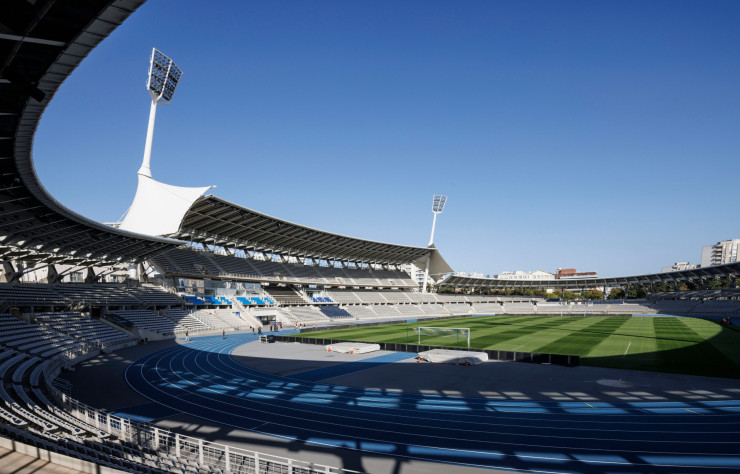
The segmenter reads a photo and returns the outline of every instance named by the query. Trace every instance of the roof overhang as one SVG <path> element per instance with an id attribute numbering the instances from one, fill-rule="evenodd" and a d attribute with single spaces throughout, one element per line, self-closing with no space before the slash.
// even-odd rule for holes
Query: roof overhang
<path id="1" fill-rule="evenodd" d="M 2 27 L 0 57 L 0 245 L 0 259 L 22 259 L 76 264 L 80 262 L 100 263 L 136 262 L 181 244 L 174 240 L 141 235 L 116 229 L 84 217 L 68 209 L 53 198 L 40 183 L 33 167 L 32 153 L 33 139 L 41 116 L 60 86 L 92 49 L 104 39 L 142 4 L 145 0 L 115 0 L 95 2 L 77 2 L 41 0 L 35 2 L 0 2 L 0 23 Z"/>
<path id="2" fill-rule="evenodd" d="M 429 275 L 436 280 L 452 272 L 452 268 L 449 266 L 436 247 L 433 244 L 428 247 L 432 252 L 428 254 L 429 268 Z M 427 256 L 418 258 L 414 263 L 419 269 L 426 270 Z"/>
<path id="3" fill-rule="evenodd" d="M 404 246 L 361 239 L 318 230 L 269 216 L 235 204 L 214 196 L 203 196 L 196 201 L 184 216 L 179 230 L 170 237 L 230 248 L 306 258 L 374 264 L 400 265 L 426 259 L 427 255 L 435 252 L 434 248 Z"/>
<path id="4" fill-rule="evenodd" d="M 464 288 L 508 289 L 519 288 L 546 289 L 585 289 L 605 287 L 620 287 L 637 285 L 648 286 L 652 284 L 662 283 L 696 281 L 727 278 L 740 278 L 740 262 L 729 264 L 670 272 L 629 276 L 598 278 L 576 279 L 534 280 L 508 280 L 492 278 L 484 278 L 450 275 L 442 281 L 440 285 Z"/>

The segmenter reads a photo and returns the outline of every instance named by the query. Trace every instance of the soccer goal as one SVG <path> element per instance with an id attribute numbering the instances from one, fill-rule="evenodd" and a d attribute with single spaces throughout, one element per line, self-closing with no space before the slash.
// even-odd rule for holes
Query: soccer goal
<path id="1" fill-rule="evenodd" d="M 421 345 L 423 339 L 425 344 L 431 345 L 450 346 L 460 346 L 465 344 L 468 349 L 470 346 L 470 328 L 432 327 L 418 327 L 414 329 L 418 336 L 418 344 Z"/>

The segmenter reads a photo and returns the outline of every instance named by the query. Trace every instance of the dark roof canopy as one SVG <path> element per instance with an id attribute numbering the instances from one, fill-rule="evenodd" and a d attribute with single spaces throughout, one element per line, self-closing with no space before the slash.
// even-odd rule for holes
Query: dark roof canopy
<path id="1" fill-rule="evenodd" d="M 506 289 L 521 288 L 585 289 L 603 287 L 611 287 L 639 285 L 647 286 L 658 283 L 696 281 L 725 278 L 740 278 L 740 262 L 729 264 L 679 271 L 620 277 L 581 279 L 535 280 L 508 280 L 492 278 L 481 278 L 452 275 L 446 278 L 440 285 L 464 288 Z"/>
<path id="2" fill-rule="evenodd" d="M 33 166 L 32 155 L 33 138 L 42 114 L 59 87 L 91 50 L 106 37 L 145 1 L 143 0 L 75 1 L 39 0 L 32 2 L 25 0 L 5 0 L 0 3 L 0 259 L 88 265 L 126 261 L 135 262 L 178 245 L 177 241 L 124 232 L 86 218 L 66 208 L 49 195 L 39 181 Z"/>
<path id="3" fill-rule="evenodd" d="M 225 247 L 253 251 L 320 259 L 366 263 L 389 264 L 393 265 L 413 262 L 433 252 L 431 248 L 405 246 L 365 240 L 317 230 L 265 215 L 214 196 L 203 196 L 194 203 L 183 218 L 179 232 L 171 237 Z"/>

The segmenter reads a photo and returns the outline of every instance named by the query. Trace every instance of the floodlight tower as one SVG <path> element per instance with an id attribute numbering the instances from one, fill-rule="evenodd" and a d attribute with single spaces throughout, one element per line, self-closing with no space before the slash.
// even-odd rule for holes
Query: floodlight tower
<path id="1" fill-rule="evenodd" d="M 437 215 L 442 212 L 446 203 L 447 196 L 443 195 L 433 195 L 433 205 L 432 209 L 433 215 L 433 222 L 430 239 L 428 247 L 432 247 L 433 243 L 434 235 L 436 224 Z M 427 255 L 426 264 L 425 274 L 423 284 L 422 292 L 427 292 L 427 283 L 429 272 L 430 261 L 431 257 L 431 253 Z"/>
<path id="2" fill-rule="evenodd" d="M 182 72 L 169 57 L 163 54 L 155 48 L 153 48 L 150 63 L 149 77 L 147 83 L 147 88 L 152 99 L 143 162 L 138 172 L 139 175 L 145 176 L 151 178 L 150 160 L 157 103 L 170 104 L 177 85 L 182 74 Z"/>

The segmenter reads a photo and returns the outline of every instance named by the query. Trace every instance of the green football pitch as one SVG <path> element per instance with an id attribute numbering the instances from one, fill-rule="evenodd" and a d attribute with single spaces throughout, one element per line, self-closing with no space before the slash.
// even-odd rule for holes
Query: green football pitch
<path id="1" fill-rule="evenodd" d="M 305 333 L 301 336 L 354 341 L 417 344 L 418 337 L 414 329 L 421 326 L 470 328 L 470 348 L 526 352 L 577 355 L 581 357 L 581 365 L 719 377 L 740 378 L 740 332 L 710 321 L 686 317 L 595 316 L 587 317 L 563 316 L 491 316 L 432 320 L 410 323 L 363 327 L 353 327 Z M 421 344 L 426 345 L 466 348 L 468 343 L 464 337 L 452 336 L 422 336 Z"/>

